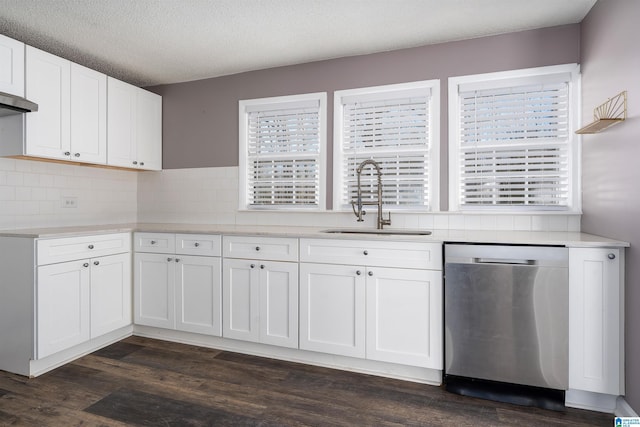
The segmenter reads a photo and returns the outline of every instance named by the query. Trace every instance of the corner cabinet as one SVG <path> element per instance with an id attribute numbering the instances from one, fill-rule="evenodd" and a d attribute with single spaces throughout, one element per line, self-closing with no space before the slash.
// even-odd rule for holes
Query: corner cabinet
<path id="1" fill-rule="evenodd" d="M 24 72 L 24 58 L 25 44 L 0 34 L 0 92 L 3 92 L 23 97 L 25 96 Z"/>
<path id="2" fill-rule="evenodd" d="M 0 283 L 0 340 L 3 344 L 0 348 L 0 369 L 31 376 L 38 375 L 68 361 L 130 335 L 132 330 L 131 297 L 131 238 L 129 233 L 44 239 L 0 237 L 0 249 L 4 255 L 0 267 L 3 272 L 3 279 Z"/>
<path id="3" fill-rule="evenodd" d="M 587 391 L 617 396 L 624 395 L 624 290 L 623 284 L 624 272 L 624 248 L 569 248 L 569 286 L 570 290 L 569 317 L 569 389 Z"/>
<path id="4" fill-rule="evenodd" d="M 107 82 L 108 88 L 108 151 L 107 164 L 113 166 L 150 170 L 162 170 L 162 98 L 158 95 L 110 77 Z"/>
<path id="5" fill-rule="evenodd" d="M 216 336 L 222 335 L 222 324 L 220 235 L 153 233 L 134 233 L 135 258 L 134 295 L 134 318 L 136 324 Z"/>
<path id="6" fill-rule="evenodd" d="M 301 239 L 300 244 L 300 330 L 300 348 L 309 350 L 442 370 L 443 337 L 442 249 L 439 243 L 393 242 L 346 240 Z"/>

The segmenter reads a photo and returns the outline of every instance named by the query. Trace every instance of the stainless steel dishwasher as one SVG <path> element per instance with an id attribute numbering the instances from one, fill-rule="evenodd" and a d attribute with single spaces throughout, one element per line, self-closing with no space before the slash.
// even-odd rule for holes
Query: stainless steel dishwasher
<path id="1" fill-rule="evenodd" d="M 445 384 L 455 378 L 476 379 L 565 391 L 568 387 L 568 249 L 560 247 L 446 244 L 445 252 Z"/>

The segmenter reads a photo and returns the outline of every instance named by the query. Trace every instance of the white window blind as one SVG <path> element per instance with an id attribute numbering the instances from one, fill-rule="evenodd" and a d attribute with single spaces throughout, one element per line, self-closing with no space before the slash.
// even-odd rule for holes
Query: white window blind
<path id="1" fill-rule="evenodd" d="M 244 198 L 244 208 L 321 208 L 324 199 L 321 194 L 322 159 L 324 134 L 320 99 L 292 99 L 284 97 L 275 99 L 270 103 L 261 102 L 252 105 L 250 101 L 241 101 L 246 127 L 245 155 L 246 165 L 243 172 L 246 184 L 242 190 L 246 191 Z"/>
<path id="2" fill-rule="evenodd" d="M 454 156 L 459 166 L 451 169 L 459 171 L 457 193 L 459 208 L 506 207 L 524 207 L 536 209 L 568 209 L 571 204 L 572 181 L 571 164 L 571 146 L 573 134 L 571 127 L 570 73 L 565 73 L 554 76 L 542 75 L 537 83 L 535 77 L 508 84 L 496 82 L 493 89 L 486 84 L 477 85 L 486 88 L 475 88 L 471 85 L 460 85 L 458 93 L 458 139 L 457 152 Z"/>
<path id="3" fill-rule="evenodd" d="M 337 205 L 344 209 L 350 209 L 350 202 L 357 197 L 357 180 L 356 169 L 361 162 L 367 159 L 372 159 L 378 162 L 382 168 L 383 203 L 387 209 L 414 209 L 427 210 L 430 206 L 430 187 L 432 148 L 432 89 L 423 85 L 415 88 L 391 90 L 387 87 L 379 88 L 373 88 L 369 91 L 353 94 L 348 91 L 336 92 L 336 98 L 341 104 L 341 119 L 336 121 L 339 141 L 336 147 L 340 152 L 333 167 L 338 168 L 339 178 L 334 173 L 334 180 L 338 186 L 334 189 L 340 198 Z M 366 166 L 361 176 L 361 184 L 363 200 L 375 200 L 377 196 L 377 176 L 374 168 Z"/>

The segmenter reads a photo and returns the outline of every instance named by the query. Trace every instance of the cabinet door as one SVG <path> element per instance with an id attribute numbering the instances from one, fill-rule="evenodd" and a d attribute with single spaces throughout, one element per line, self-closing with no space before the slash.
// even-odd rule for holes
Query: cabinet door
<path id="1" fill-rule="evenodd" d="M 574 389 L 616 395 L 624 394 L 622 355 L 624 307 L 621 290 L 621 268 L 623 261 L 624 252 L 618 249 L 598 248 L 570 248 L 569 254 L 569 388 Z"/>
<path id="2" fill-rule="evenodd" d="M 366 357 L 370 359 L 442 370 L 443 366 L 443 316 L 442 275 L 441 271 L 385 268 L 367 268 L 366 301 L 367 320 Z"/>
<path id="3" fill-rule="evenodd" d="M 223 337 L 258 342 L 260 338 L 259 323 L 259 269 L 256 261 L 237 259 L 224 259 L 223 264 Z"/>
<path id="4" fill-rule="evenodd" d="M 260 326 L 260 342 L 275 345 L 294 348 L 298 348 L 298 264 L 289 262 L 260 262 L 260 314 L 259 318 Z"/>
<path id="5" fill-rule="evenodd" d="M 108 77 L 107 80 L 107 141 L 108 145 L 107 164 L 114 166 L 127 167 L 132 168 L 137 167 L 135 139 L 136 139 L 136 122 L 137 118 L 136 103 L 136 94 L 137 88 L 124 82 Z"/>
<path id="6" fill-rule="evenodd" d="M 89 285 L 90 275 L 89 260 L 81 260 L 38 267 L 37 290 L 37 328 L 36 332 L 37 338 L 36 358 L 42 358 L 86 341 L 90 339 L 90 292 Z"/>
<path id="7" fill-rule="evenodd" d="M 162 254 L 135 253 L 136 273 L 134 279 L 134 320 L 136 324 L 172 329 L 175 329 L 175 309 L 174 305 L 175 289 L 175 263 L 173 256 Z"/>
<path id="8" fill-rule="evenodd" d="M 151 170 L 162 170 L 162 98 L 158 95 L 141 89 L 137 89 L 136 154 L 136 159 L 140 168 Z"/>
<path id="9" fill-rule="evenodd" d="M 26 98 L 38 104 L 38 111 L 26 115 L 26 143 L 25 151 L 28 155 L 69 160 L 70 147 L 70 62 L 64 59 L 29 46 L 26 46 Z"/>
<path id="10" fill-rule="evenodd" d="M 185 331 L 218 336 L 222 336 L 221 266 L 221 260 L 217 257 L 179 256 L 176 259 L 176 328 Z"/>
<path id="11" fill-rule="evenodd" d="M 132 292 L 131 281 L 131 257 L 129 253 L 121 254 L 91 259 L 91 293 L 90 298 L 91 338 L 101 335 L 131 324 L 132 320 L 132 311 L 131 296 Z"/>
<path id="12" fill-rule="evenodd" d="M 364 358 L 365 352 L 365 271 L 363 267 L 301 263 L 300 268 L 300 349 Z"/>
<path id="13" fill-rule="evenodd" d="M 107 149 L 106 151 L 107 137 L 106 121 L 107 117 L 107 97 L 106 75 L 76 64 L 71 64 L 71 159 L 75 161 L 102 164 L 106 164 Z"/>
<path id="14" fill-rule="evenodd" d="M 25 44 L 0 34 L 0 92 L 3 92 L 23 97 L 25 96 L 24 71 L 24 58 Z"/>

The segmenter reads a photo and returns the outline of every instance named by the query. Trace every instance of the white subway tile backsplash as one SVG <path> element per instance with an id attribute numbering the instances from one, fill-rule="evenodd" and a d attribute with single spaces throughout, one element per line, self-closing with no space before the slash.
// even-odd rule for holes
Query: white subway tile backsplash
<path id="1" fill-rule="evenodd" d="M 13 159 L 0 158 L 0 229 L 34 227 L 140 222 L 213 223 L 224 224 L 338 227 L 375 227 L 376 208 L 369 208 L 364 223 L 357 223 L 352 212 L 288 212 L 238 211 L 238 167 L 180 169 L 151 172 L 133 172 Z M 444 212 L 440 213 L 392 213 L 392 228 L 507 230 L 580 231 L 580 215 L 501 215 Z M 77 208 L 63 208 L 61 197 L 76 197 Z"/>

